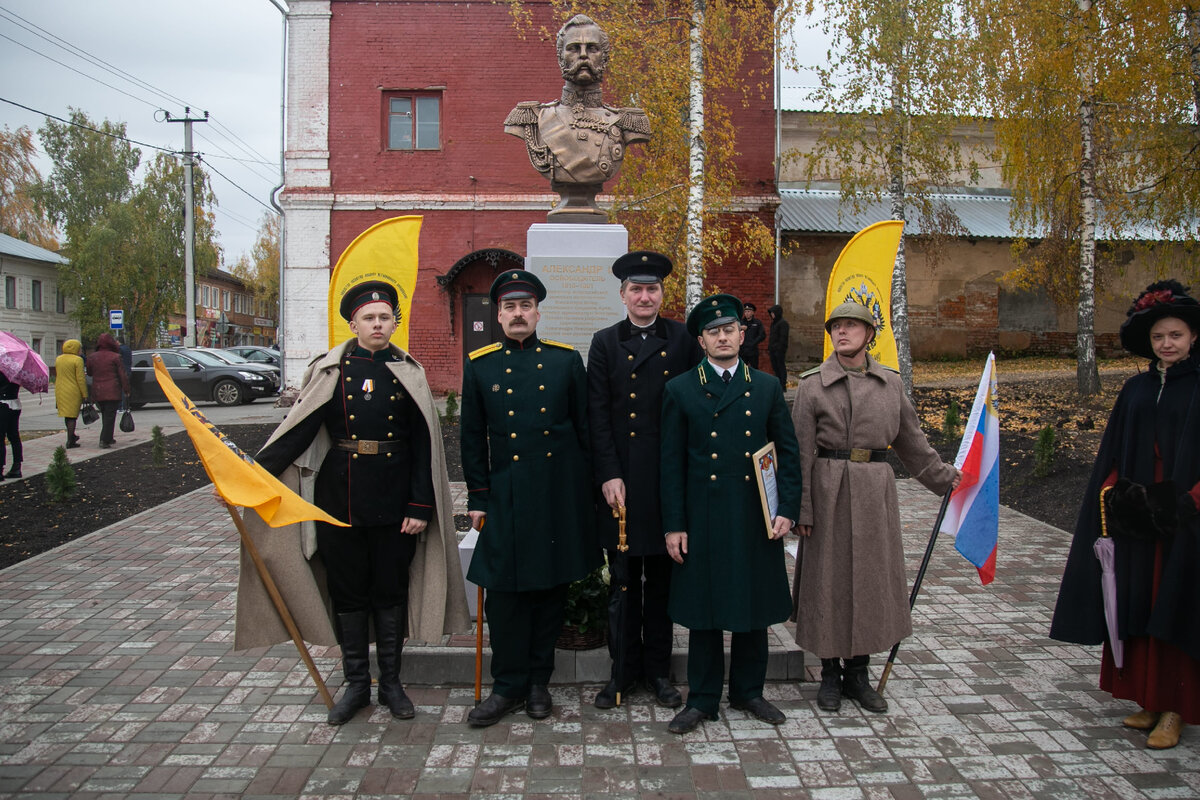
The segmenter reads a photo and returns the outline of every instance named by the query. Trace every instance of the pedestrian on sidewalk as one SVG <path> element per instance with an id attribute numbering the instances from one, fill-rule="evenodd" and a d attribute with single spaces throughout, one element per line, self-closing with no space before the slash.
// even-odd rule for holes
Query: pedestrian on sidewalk
<path id="1" fill-rule="evenodd" d="M 546 719 L 553 711 L 548 686 L 554 667 L 555 642 L 562 627 L 569 584 L 584 577 L 603 562 L 594 531 L 595 516 L 587 412 L 587 378 L 580 354 L 572 346 L 538 337 L 539 306 L 547 291 L 535 274 L 520 269 L 503 271 L 493 282 L 489 291 L 504 339 L 470 353 L 464 368 L 460 429 L 463 471 L 468 491 L 468 512 L 476 530 L 486 516 L 468 572 L 468 580 L 487 589 L 485 607 L 491 647 L 492 694 L 468 715 L 469 725 L 487 727 L 523 707 L 532 719 Z"/>
<path id="2" fill-rule="evenodd" d="M 787 387 L 786 354 L 789 346 L 790 326 L 784 317 L 782 306 L 777 304 L 768 307 L 768 314 L 771 319 L 767 349 L 772 371 L 779 380 L 785 392 Z"/>
<path id="3" fill-rule="evenodd" d="M 1195 345 L 1200 328 L 1200 305 L 1178 281 L 1170 280 L 1150 284 L 1133 303 L 1120 330 L 1121 343 L 1131 354 L 1149 359 L 1149 368 L 1124 382 L 1106 426 L 1080 512 L 1062 580 L 1050 632 L 1053 639 L 1102 647 L 1099 687 L 1116 698 L 1135 701 L 1142 709 L 1122 720 L 1125 726 L 1150 731 L 1146 746 L 1162 750 L 1178 744 L 1184 723 L 1200 724 L 1200 629 L 1195 622 L 1200 603 L 1200 514 L 1200 362 Z M 1123 644 L 1123 664 L 1116 663 L 1108 633 L 1100 563 L 1092 547 L 1105 528 L 1114 545 L 1116 606 L 1119 641 Z"/>
<path id="4" fill-rule="evenodd" d="M 132 381 L 132 349 L 128 343 L 124 334 L 120 334 L 116 336 L 119 346 L 119 354 L 122 366 L 128 381 Z M 121 402 L 118 411 L 123 412 L 129 410 L 130 402 L 130 393 L 122 394 Z"/>
<path id="5" fill-rule="evenodd" d="M 19 421 L 22 408 L 18 396 L 20 387 L 0 372 L 0 479 L 22 477 L 21 468 L 23 452 L 19 429 Z M 7 473 L 3 473 L 9 444 L 11 445 L 13 460 L 12 466 Z"/>
<path id="6" fill-rule="evenodd" d="M 640 679 L 662 707 L 678 707 L 683 701 L 669 674 L 674 629 L 667 608 L 673 563 L 666 552 L 660 502 L 660 413 L 665 385 L 670 379 L 696 366 L 703 354 L 683 323 L 660 317 L 664 280 L 674 268 L 667 256 L 651 251 L 635 251 L 619 257 L 611 270 L 621 282 L 619 292 L 627 317 L 593 335 L 587 364 L 589 417 L 594 475 L 604 501 L 598 522 L 608 555 L 611 592 L 624 594 L 613 599 L 625 604 L 622 627 L 608 626 L 609 650 L 614 661 L 610 680 L 593 701 L 598 709 L 614 708 L 618 693 L 627 694 Z M 618 551 L 618 522 L 610 511 L 625 507 L 628 552 Z"/>
<path id="7" fill-rule="evenodd" d="M 838 711 L 843 695 L 857 702 L 866 711 L 885 713 L 888 704 L 871 685 L 868 674 L 869 654 L 889 649 L 912 633 L 895 476 L 886 456 L 890 446 L 912 476 L 939 496 L 958 484 L 962 473 L 942 460 L 926 439 L 899 374 L 873 360 L 867 352 L 876 335 L 876 321 L 868 307 L 849 301 L 833 309 L 824 325 L 835 350 L 821 365 L 802 374 L 792 412 L 802 460 L 803 490 L 798 526 L 803 551 L 793 588 L 797 644 L 821 659 L 821 683 L 816 700 L 821 711 Z"/>
<path id="8" fill-rule="evenodd" d="M 689 733 L 706 720 L 717 720 L 724 679 L 723 631 L 732 631 L 728 695 L 730 706 L 769 724 L 782 724 L 786 715 L 763 697 L 768 658 L 767 627 L 786 620 L 791 611 L 782 538 L 791 530 L 799 510 L 801 474 L 797 443 L 779 381 L 751 367 L 738 357 L 745 336 L 740 324 L 742 303 L 731 295 L 717 294 L 703 299 L 688 316 L 687 329 L 696 336 L 706 356 L 698 366 L 671 380 L 665 388 L 662 412 L 661 478 L 663 519 L 668 553 L 674 561 L 668 613 L 675 622 L 689 629 L 687 706 L 668 724 L 670 733 Z M 773 441 L 776 454 L 777 513 L 768 526 L 758 489 L 754 453 Z"/>
<path id="9" fill-rule="evenodd" d="M 744 340 L 739 350 L 739 357 L 754 370 L 759 368 L 759 345 L 766 340 L 767 336 L 762 320 L 756 318 L 756 305 L 750 301 L 743 304 L 741 323 L 744 334 Z"/>
<path id="10" fill-rule="evenodd" d="M 379 671 L 378 700 L 397 719 L 413 719 L 416 709 L 400 683 L 401 652 L 406 632 L 414 638 L 429 640 L 469 628 L 439 421 L 422 366 L 390 341 L 397 326 L 398 291 L 389 282 L 369 281 L 350 287 L 341 298 L 340 311 L 356 338 L 342 343 L 314 361 L 304 375 L 296 404 L 256 457 L 261 466 L 291 485 L 301 484 L 308 499 L 335 518 L 349 522 L 348 528 L 315 522 L 315 549 L 320 565 L 300 575 L 299 585 L 310 598 L 316 589 L 327 590 L 332 603 L 333 624 L 342 652 L 345 692 L 326 717 L 329 725 L 343 725 L 370 703 L 369 633 L 373 622 Z M 251 626 L 257 617 L 275 617 L 275 610 L 264 604 L 258 614 L 245 614 Z M 307 540 L 304 553 L 311 558 L 313 542 Z M 244 622 L 240 598 L 238 624 Z"/>
<path id="11" fill-rule="evenodd" d="M 129 378 L 121 362 L 118 343 L 111 333 L 103 333 L 98 337 L 96 349 L 87 357 L 87 372 L 92 377 L 91 396 L 99 408 L 101 417 L 100 448 L 106 449 L 115 443 L 114 435 L 117 410 L 122 401 L 130 392 Z"/>
<path id="12" fill-rule="evenodd" d="M 57 414 L 64 419 L 67 436 L 66 448 L 70 449 L 79 447 L 80 437 L 76 435 L 76 425 L 82 404 L 88 397 L 88 391 L 83 360 L 80 356 L 83 344 L 77 339 L 68 339 L 63 345 L 63 352 L 56 358 L 54 390 Z"/>

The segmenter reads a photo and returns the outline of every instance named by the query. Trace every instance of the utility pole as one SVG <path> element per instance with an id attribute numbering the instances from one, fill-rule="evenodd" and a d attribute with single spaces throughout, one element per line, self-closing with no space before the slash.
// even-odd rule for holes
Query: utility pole
<path id="1" fill-rule="evenodd" d="M 185 215 L 184 213 L 185 228 L 185 333 L 182 344 L 192 348 L 196 342 L 194 244 L 194 189 L 193 176 L 194 156 L 192 136 L 192 122 L 208 122 L 208 111 L 201 117 L 191 118 L 190 107 L 185 107 L 184 117 L 173 117 L 168 111 L 165 118 L 167 122 L 179 122 L 184 124 Z"/>

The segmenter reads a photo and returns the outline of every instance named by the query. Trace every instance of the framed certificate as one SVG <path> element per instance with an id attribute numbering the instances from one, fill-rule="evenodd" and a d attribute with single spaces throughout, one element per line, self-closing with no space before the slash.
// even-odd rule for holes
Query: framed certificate
<path id="1" fill-rule="evenodd" d="M 773 530 L 772 522 L 778 511 L 777 464 L 777 457 L 775 445 L 771 442 L 752 454 L 752 458 L 768 537 L 772 536 Z"/>

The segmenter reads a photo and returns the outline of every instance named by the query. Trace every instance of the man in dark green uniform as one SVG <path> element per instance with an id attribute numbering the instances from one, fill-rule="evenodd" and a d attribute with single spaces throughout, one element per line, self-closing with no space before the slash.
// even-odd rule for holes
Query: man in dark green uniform
<path id="1" fill-rule="evenodd" d="M 598 567 L 602 560 L 595 536 L 588 437 L 586 376 L 581 356 L 569 345 L 537 338 L 538 305 L 547 292 L 537 276 L 523 270 L 507 270 L 494 280 L 490 292 L 505 339 L 471 353 L 464 369 L 460 430 L 463 468 L 468 490 L 468 511 L 476 528 L 486 515 L 467 578 L 487 590 L 485 606 L 492 653 L 493 693 L 467 716 L 469 724 L 486 727 L 524 706 L 528 715 L 538 720 L 552 714 L 552 702 L 547 688 L 554 666 L 554 645 L 562 624 L 568 585 Z"/>
<path id="2" fill-rule="evenodd" d="M 689 628 L 688 676 L 689 690 L 686 706 L 669 724 L 670 732 L 686 734 L 706 719 L 716 719 L 724 677 L 723 630 L 732 631 L 729 689 L 730 706 L 771 724 L 783 723 L 785 716 L 762 696 L 768 656 L 767 627 L 786 620 L 792 610 L 781 539 L 793 526 L 799 510 L 801 482 L 797 440 L 778 380 L 745 364 L 737 355 L 743 340 L 740 300 L 722 293 L 703 299 L 687 318 L 688 331 L 697 337 L 707 357 L 695 368 L 671 380 L 666 386 L 662 415 L 662 509 L 668 555 L 675 561 L 668 611 L 675 622 Z M 764 517 L 752 455 L 771 441 L 775 444 L 778 507 L 769 527 Z"/>

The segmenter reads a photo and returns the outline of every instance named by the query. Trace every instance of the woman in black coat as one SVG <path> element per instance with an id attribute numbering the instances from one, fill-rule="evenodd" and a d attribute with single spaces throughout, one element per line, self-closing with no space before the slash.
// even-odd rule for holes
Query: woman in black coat
<path id="1" fill-rule="evenodd" d="M 1051 638 L 1082 644 L 1104 644 L 1099 687 L 1116 698 L 1136 701 L 1142 708 L 1122 721 L 1127 727 L 1150 730 L 1147 747 L 1161 749 L 1176 746 L 1184 723 L 1200 723 L 1200 583 L 1196 579 L 1200 561 L 1200 356 L 1194 346 L 1200 329 L 1200 305 L 1176 280 L 1151 284 L 1134 302 L 1120 331 L 1122 345 L 1133 354 L 1152 359 L 1147 370 L 1129 379 L 1120 392 L 1105 431 L 1075 531 L 1052 624 Z M 1121 668 L 1114 661 L 1104 610 L 1100 566 L 1092 547 L 1101 533 L 1102 517 L 1114 542 L 1117 626 L 1125 654 Z"/>

